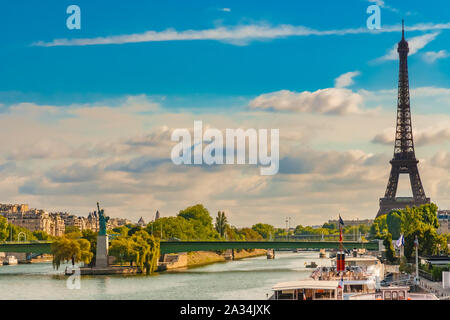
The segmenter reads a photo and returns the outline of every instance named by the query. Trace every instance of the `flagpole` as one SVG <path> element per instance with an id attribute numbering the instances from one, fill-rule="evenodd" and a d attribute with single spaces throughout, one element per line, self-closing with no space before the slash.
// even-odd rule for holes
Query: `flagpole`
<path id="1" fill-rule="evenodd" d="M 419 281 L 419 275 L 418 258 L 418 248 L 419 246 L 418 239 L 417 235 L 416 235 L 414 243 L 416 251 L 415 249 L 416 257 L 415 256 L 416 267 L 416 285 L 418 285 Z"/>

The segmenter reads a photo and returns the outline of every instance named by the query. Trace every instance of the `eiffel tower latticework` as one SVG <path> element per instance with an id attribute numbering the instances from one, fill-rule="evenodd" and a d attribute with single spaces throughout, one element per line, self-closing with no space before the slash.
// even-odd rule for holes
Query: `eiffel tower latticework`
<path id="1" fill-rule="evenodd" d="M 394 155 L 391 161 L 391 170 L 384 198 L 380 198 L 380 206 L 377 217 L 387 213 L 395 209 L 399 209 L 430 203 L 430 198 L 426 197 L 419 173 L 418 168 L 418 161 L 415 156 L 411 117 L 410 104 L 409 83 L 407 58 L 409 50 L 408 43 L 405 39 L 404 32 L 404 27 L 402 22 L 402 40 L 398 43 L 399 65 L 398 98 L 396 131 L 394 147 Z M 413 197 L 396 197 L 399 178 L 400 174 L 409 174 Z"/>

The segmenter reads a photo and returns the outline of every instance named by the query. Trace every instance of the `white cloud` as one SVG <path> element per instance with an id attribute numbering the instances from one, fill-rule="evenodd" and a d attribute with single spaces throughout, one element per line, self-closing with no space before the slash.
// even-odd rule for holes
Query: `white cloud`
<path id="1" fill-rule="evenodd" d="M 353 78 L 359 75 L 360 71 L 353 71 L 341 75 L 335 79 L 335 88 L 330 88 L 320 89 L 313 92 L 307 91 L 299 92 L 295 92 L 287 90 L 282 90 L 275 92 L 260 95 L 252 100 L 249 104 L 251 108 L 256 109 L 284 111 L 305 112 L 327 114 L 361 114 L 365 112 L 361 107 L 363 103 L 363 96 L 344 87 L 351 86 L 354 82 Z"/>
<path id="2" fill-rule="evenodd" d="M 414 37 L 410 39 L 407 39 L 409 46 L 409 56 L 413 55 L 423 48 L 429 43 L 435 39 L 439 34 L 439 32 L 433 32 L 435 33 L 431 33 L 418 36 Z M 386 55 L 379 58 L 374 61 L 379 62 L 391 60 L 398 60 L 397 43 Z"/>
<path id="3" fill-rule="evenodd" d="M 258 24 L 242 25 L 227 27 L 222 26 L 211 29 L 178 31 L 174 29 L 168 29 L 161 31 L 150 30 L 142 33 L 120 35 L 91 38 L 82 38 L 66 39 L 68 38 L 55 39 L 49 42 L 39 41 L 31 45 L 48 47 L 57 46 L 77 46 L 96 45 L 119 44 L 147 42 L 172 41 L 213 40 L 226 42 L 238 45 L 243 45 L 253 40 L 264 40 L 295 36 L 309 36 L 314 35 L 319 36 L 336 35 L 363 34 L 365 33 L 376 34 L 402 31 L 400 25 L 384 26 L 382 29 L 373 31 L 364 27 L 343 29 L 327 30 L 322 31 L 303 26 L 297 26 L 285 24 L 274 26 L 262 23 Z M 407 28 L 408 31 L 420 31 L 441 30 L 450 29 L 450 23 L 436 24 L 425 24 L 421 23 Z"/>
<path id="4" fill-rule="evenodd" d="M 445 50 L 441 50 L 437 52 L 431 51 L 425 52 L 423 55 L 424 60 L 428 63 L 434 63 L 436 60 L 445 58 L 450 57 L 450 53 Z"/>
<path id="5" fill-rule="evenodd" d="M 354 82 L 353 78 L 361 74 L 360 73 L 359 71 L 355 71 L 353 72 L 348 72 L 342 75 L 335 79 L 335 88 L 344 88 L 349 86 L 353 84 Z"/>
<path id="6" fill-rule="evenodd" d="M 395 90 L 385 90 L 380 93 L 389 99 L 376 102 L 388 107 L 390 111 L 380 111 L 375 118 L 350 112 L 344 117 L 329 118 L 324 112 L 349 112 L 345 107 L 323 108 L 332 103 L 327 100 L 326 91 L 333 98 L 342 94 L 346 98 L 358 93 L 364 99 L 358 106 L 359 110 L 380 95 L 379 90 L 365 94 L 344 88 L 330 88 L 304 94 L 310 112 L 268 113 L 257 109 L 233 112 L 205 111 L 193 114 L 185 112 L 179 114 L 160 106 L 157 113 L 140 112 L 155 103 L 150 99 L 144 100 L 142 108 L 126 97 L 110 103 L 101 102 L 80 106 L 41 106 L 33 104 L 16 104 L 11 110 L 0 115 L 0 157 L 10 160 L 0 167 L 0 192 L 6 202 L 29 203 L 32 207 L 66 211 L 85 216 L 98 200 L 105 205 L 108 215 L 126 217 L 136 221 L 142 215 L 146 221 L 152 219 L 157 209 L 165 216 L 174 215 L 181 209 L 196 203 L 203 203 L 212 214 L 223 209 L 233 224 L 248 226 L 260 221 L 282 226 L 279 216 L 292 216 L 299 225 L 323 223 L 339 210 L 348 218 L 373 218 L 377 212 L 378 200 L 385 190 L 390 167 L 388 161 L 392 155 L 392 145 L 385 147 L 370 144 L 370 140 L 377 134 L 380 128 L 391 127 L 389 137 L 393 137 L 392 125 L 395 121 Z M 174 166 L 170 161 L 170 150 L 174 143 L 170 141 L 171 128 L 190 128 L 197 119 L 214 128 L 280 128 L 280 173 L 272 177 L 261 177 L 257 168 L 250 166 L 226 166 L 216 167 Z M 428 195 L 441 206 L 450 205 L 450 194 L 448 190 L 448 156 L 435 156 L 420 161 L 421 177 Z M 450 117 L 444 114 L 420 115 L 414 112 L 414 122 L 433 134 L 423 134 L 422 141 L 431 140 L 433 146 L 417 149 L 418 155 L 423 152 L 428 156 L 436 153 L 428 148 L 443 149 L 437 141 L 445 142 L 447 132 L 435 133 L 431 129 L 434 123 L 439 132 L 449 126 Z M 416 95 L 448 97 L 450 90 L 443 88 L 417 88 Z M 301 93 L 293 93 L 290 103 L 297 102 Z M 324 106 L 316 107 L 318 102 L 325 102 Z"/>
<path id="7" fill-rule="evenodd" d="M 222 10 L 220 11 L 227 12 L 231 12 L 231 9 L 229 8 L 223 8 L 219 10 Z"/>
<path id="8" fill-rule="evenodd" d="M 441 124 L 415 131 L 413 134 L 414 142 L 416 146 L 422 146 L 426 145 L 442 143 L 450 140 L 450 129 L 448 124 Z M 372 142 L 380 144 L 389 145 L 393 146 L 394 142 L 395 128 L 391 128 L 383 131 L 382 133 L 378 134 L 373 138 Z"/>
<path id="9" fill-rule="evenodd" d="M 391 10 L 389 11 L 395 12 L 399 12 L 399 10 L 388 5 L 382 0 L 368 0 L 368 2 L 373 3 L 384 9 Z"/>
<path id="10" fill-rule="evenodd" d="M 283 111 L 306 112 L 330 114 L 362 113 L 361 107 L 363 100 L 362 96 L 348 89 L 342 88 L 326 88 L 312 92 L 308 91 L 298 92 L 294 92 L 287 90 L 283 90 L 271 93 L 263 94 L 257 97 L 250 102 L 250 107 L 254 109 L 259 109 Z"/>

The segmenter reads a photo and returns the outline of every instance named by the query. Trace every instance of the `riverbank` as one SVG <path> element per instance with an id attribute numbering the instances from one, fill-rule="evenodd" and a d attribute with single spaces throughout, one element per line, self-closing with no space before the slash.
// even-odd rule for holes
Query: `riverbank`
<path id="1" fill-rule="evenodd" d="M 216 252 L 206 251 L 197 251 L 195 252 L 189 252 L 187 255 L 187 267 L 194 267 L 206 265 L 219 262 L 223 262 L 228 261 L 224 254 L 217 254 Z M 255 249 L 251 251 L 243 250 L 239 252 L 235 251 L 234 256 L 234 260 L 238 260 L 246 258 L 266 255 L 267 250 L 263 249 Z"/>

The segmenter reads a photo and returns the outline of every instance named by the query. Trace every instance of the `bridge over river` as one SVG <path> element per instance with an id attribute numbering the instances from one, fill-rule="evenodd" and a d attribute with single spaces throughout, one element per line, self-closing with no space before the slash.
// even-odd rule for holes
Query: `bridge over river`
<path id="1" fill-rule="evenodd" d="M 231 249 L 337 249 L 340 243 L 336 241 L 160 241 L 161 254 L 185 252 L 198 251 L 213 251 Z M 51 241 L 24 241 L 22 242 L 0 242 L 0 252 L 15 252 L 47 254 L 51 254 Z M 379 246 L 377 241 L 364 242 L 358 241 L 343 241 L 344 249 L 363 248 L 370 250 L 378 250 Z"/>

